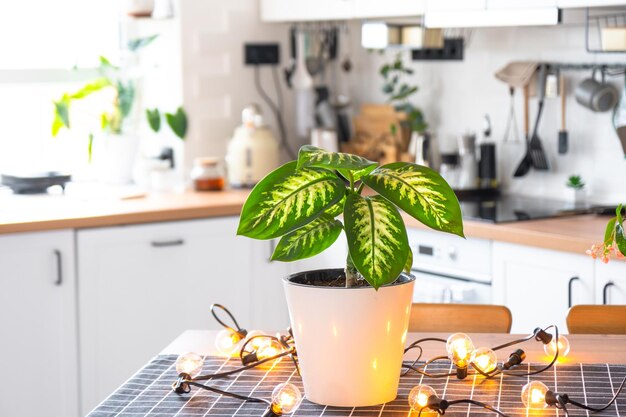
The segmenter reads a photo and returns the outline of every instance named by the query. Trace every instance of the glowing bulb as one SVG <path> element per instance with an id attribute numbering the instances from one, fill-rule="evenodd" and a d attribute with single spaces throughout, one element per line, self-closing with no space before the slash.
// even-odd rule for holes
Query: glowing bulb
<path id="1" fill-rule="evenodd" d="M 474 346 L 469 336 L 463 333 L 456 333 L 447 338 L 446 347 L 450 359 L 458 368 L 466 368 L 470 361 L 472 353 L 474 350 Z"/>
<path id="2" fill-rule="evenodd" d="M 413 387 L 408 396 L 408 401 L 410 406 L 413 411 L 420 411 L 428 405 L 428 401 L 430 397 L 435 396 L 436 398 L 436 391 L 431 387 L 427 385 L 418 385 Z"/>
<path id="3" fill-rule="evenodd" d="M 522 388 L 521 397 L 523 403 L 526 408 L 533 409 L 542 409 L 548 406 L 545 399 L 548 388 L 546 385 L 539 381 L 531 381 Z"/>
<path id="4" fill-rule="evenodd" d="M 260 346 L 256 353 L 258 360 L 263 360 L 275 356 L 283 352 L 283 347 L 279 341 L 274 339 L 268 339 L 268 342 Z M 277 358 L 279 360 L 283 358 Z"/>
<path id="5" fill-rule="evenodd" d="M 233 356 L 237 351 L 242 338 L 241 334 L 236 332 L 231 329 L 224 329 L 217 333 L 215 343 L 216 347 L 220 353 L 226 356 Z"/>
<path id="6" fill-rule="evenodd" d="M 302 395 L 298 387 L 290 383 L 281 383 L 274 388 L 271 398 L 271 409 L 275 414 L 280 415 L 292 413 L 299 405 L 302 399 Z"/>
<path id="7" fill-rule="evenodd" d="M 247 345 L 246 350 L 248 350 L 248 346 L 252 351 L 257 351 L 263 346 L 267 344 L 271 340 L 269 336 L 262 332 L 257 330 L 253 330 L 248 333 L 246 340 L 251 340 Z"/>
<path id="8" fill-rule="evenodd" d="M 477 349 L 472 352 L 471 361 L 473 366 L 484 373 L 490 373 L 494 371 L 497 367 L 497 357 L 494 351 L 486 347 L 482 347 Z"/>
<path id="9" fill-rule="evenodd" d="M 570 344 L 567 338 L 564 336 L 559 335 L 558 340 L 559 357 L 563 357 L 567 356 L 570 350 Z M 557 342 L 553 339 L 550 343 L 544 345 L 544 351 L 548 356 L 553 357 L 556 353 Z"/>
<path id="10" fill-rule="evenodd" d="M 178 374 L 184 373 L 187 374 L 193 378 L 199 374 L 202 368 L 204 361 L 203 357 L 195 353 L 191 352 L 188 352 L 183 354 L 178 357 L 175 364 L 176 370 Z"/>

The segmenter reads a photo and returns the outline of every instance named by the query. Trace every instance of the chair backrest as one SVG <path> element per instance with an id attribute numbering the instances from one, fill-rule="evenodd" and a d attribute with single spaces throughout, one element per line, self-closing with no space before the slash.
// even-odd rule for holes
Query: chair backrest
<path id="1" fill-rule="evenodd" d="M 409 331 L 416 332 L 447 332 L 490 333 L 509 333 L 511 328 L 512 320 L 511 312 L 507 307 L 498 305 L 460 304 L 444 304 L 414 303 L 412 307 L 409 325 Z"/>
<path id="2" fill-rule="evenodd" d="M 626 305 L 577 305 L 569 309 L 567 317 L 567 325 L 569 333 L 576 334 L 618 334 L 622 335 L 626 334 Z"/>

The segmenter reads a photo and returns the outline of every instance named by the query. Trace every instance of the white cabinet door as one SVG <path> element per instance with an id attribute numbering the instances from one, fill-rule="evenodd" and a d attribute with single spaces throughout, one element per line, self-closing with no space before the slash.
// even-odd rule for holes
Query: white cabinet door
<path id="1" fill-rule="evenodd" d="M 379 0 L 354 0 L 354 13 L 353 18 L 358 19 L 372 18 L 389 17 L 405 17 L 424 15 L 425 7 L 426 0 L 387 0 L 383 1 Z"/>
<path id="2" fill-rule="evenodd" d="M 282 279 L 290 273 L 289 263 L 270 260 L 278 239 L 264 241 L 252 241 L 253 273 L 251 279 L 251 323 L 248 331 L 252 328 L 263 331 L 281 331 L 289 327 L 289 317 L 283 287 Z"/>
<path id="3" fill-rule="evenodd" d="M 426 0 L 426 12 L 435 11 L 449 11 L 454 12 L 466 10 L 482 10 L 486 9 L 487 5 L 487 0 Z"/>
<path id="4" fill-rule="evenodd" d="M 81 368 L 84 398 L 82 412 L 86 413 L 101 401 L 172 340 L 187 329 L 214 329 L 219 327 L 210 314 L 209 308 L 212 303 L 220 303 L 228 307 L 243 326 L 250 322 L 250 239 L 235 236 L 238 218 L 213 219 L 84 230 L 78 232 L 78 243 Z"/>
<path id="5" fill-rule="evenodd" d="M 626 305 L 626 262 L 616 260 L 612 260 L 609 264 L 604 264 L 598 261 L 595 265 L 595 284 L 596 304 Z"/>
<path id="6" fill-rule="evenodd" d="M 557 0 L 557 4 L 559 8 L 573 8 L 592 7 L 615 6 L 622 6 L 626 5 L 626 1 L 622 0 Z"/>
<path id="7" fill-rule="evenodd" d="M 512 333 L 530 333 L 535 327 L 556 324 L 563 333 L 566 329 L 565 320 L 570 304 L 591 304 L 594 298 L 593 260 L 587 256 L 498 242 L 493 243 L 493 280 L 494 300 L 495 304 L 504 304 L 511 310 L 513 318 Z"/>
<path id="8" fill-rule="evenodd" d="M 0 357 L 2 361 L 2 377 L 0 381 L 0 416 L 42 417 L 75 417 L 79 416 L 77 343 L 76 324 L 76 292 L 74 238 L 72 231 L 56 231 L 2 236 L 0 240 L 0 330 L 2 337 L 0 344 Z"/>
<path id="9" fill-rule="evenodd" d="M 352 18 L 354 10 L 354 2 L 359 0 L 261 0 L 261 20 L 266 22 L 303 21 L 343 20 Z"/>
<path id="10" fill-rule="evenodd" d="M 534 8 L 557 7 L 557 0 L 487 0 L 487 9 L 495 10 L 500 9 L 517 9 Z"/>

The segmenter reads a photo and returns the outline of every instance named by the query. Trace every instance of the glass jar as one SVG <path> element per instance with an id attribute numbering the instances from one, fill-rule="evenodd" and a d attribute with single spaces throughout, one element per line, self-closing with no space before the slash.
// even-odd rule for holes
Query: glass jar
<path id="1" fill-rule="evenodd" d="M 197 191 L 220 191 L 224 189 L 225 183 L 224 173 L 219 159 L 211 157 L 204 157 L 200 158 L 196 158 L 190 175 L 193 182 L 194 189 Z"/>

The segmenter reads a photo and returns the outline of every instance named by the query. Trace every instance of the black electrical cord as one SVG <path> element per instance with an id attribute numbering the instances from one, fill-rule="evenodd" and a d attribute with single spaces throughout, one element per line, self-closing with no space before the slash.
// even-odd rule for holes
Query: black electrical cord
<path id="1" fill-rule="evenodd" d="M 226 396 L 234 398 L 245 401 L 263 403 L 268 404 L 266 405 L 271 406 L 271 402 L 265 399 L 256 397 L 251 397 L 226 391 L 218 388 L 196 382 L 193 380 L 188 380 L 183 378 L 180 382 L 185 388 L 183 389 L 182 393 L 186 393 L 190 392 L 190 386 L 193 386 L 210 391 Z M 179 383 L 178 380 L 175 384 Z"/>
<path id="2" fill-rule="evenodd" d="M 239 325 L 236 319 L 232 313 L 224 306 L 220 304 L 212 304 L 210 308 L 211 313 L 217 322 L 225 328 L 232 331 L 236 333 L 244 333 L 243 336 L 247 334 L 246 330 L 242 329 Z M 219 318 L 216 312 L 216 309 L 219 309 L 225 312 L 230 318 L 234 324 L 235 328 L 232 327 L 226 324 L 223 320 Z"/>
<path id="3" fill-rule="evenodd" d="M 447 409 L 451 406 L 458 404 L 469 404 L 481 407 L 485 409 L 493 412 L 502 417 L 510 417 L 498 409 L 492 406 L 482 402 L 474 400 L 469 399 L 465 399 L 453 400 L 451 401 L 435 399 L 437 403 L 436 405 L 423 407 L 419 410 L 418 417 L 421 417 L 422 412 L 426 409 L 431 409 L 435 411 L 440 415 L 444 415 Z"/>
<path id="4" fill-rule="evenodd" d="M 256 89 L 262 98 L 270 108 L 271 111 L 273 112 L 277 122 L 280 138 L 280 145 L 284 148 L 291 159 L 296 159 L 297 155 L 291 148 L 287 140 L 285 127 L 280 108 L 273 101 L 261 86 L 259 65 L 253 65 L 254 69 L 254 80 Z M 274 76 L 274 81 L 281 106 L 282 106 L 282 97 L 277 79 L 277 75 Z"/>
<path id="5" fill-rule="evenodd" d="M 618 397 L 621 393 L 626 383 L 626 378 L 625 376 L 620 385 L 611 400 L 606 404 L 602 407 L 594 407 L 583 404 L 577 401 L 573 400 L 566 394 L 556 394 L 558 400 L 559 400 L 558 404 L 566 410 L 565 408 L 566 404 L 570 404 L 582 409 L 589 411 L 596 412 L 601 412 L 607 409 L 612 406 Z"/>
<path id="6" fill-rule="evenodd" d="M 228 371 L 221 372 L 213 374 L 200 375 L 189 380 L 194 381 L 200 381 L 221 378 L 229 376 L 250 369 L 254 368 L 261 365 L 289 355 L 292 355 L 294 350 L 292 349 L 287 351 L 280 353 L 274 356 L 266 358 L 262 360 L 257 361 L 248 365 L 242 366 L 232 370 Z"/>

